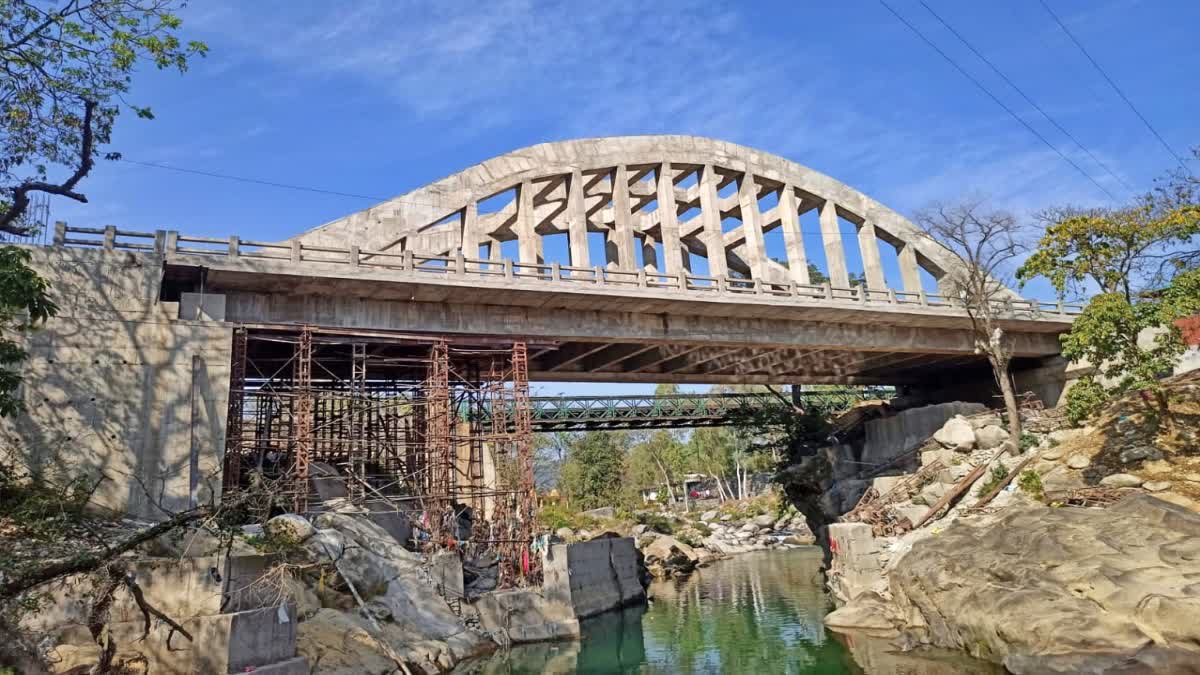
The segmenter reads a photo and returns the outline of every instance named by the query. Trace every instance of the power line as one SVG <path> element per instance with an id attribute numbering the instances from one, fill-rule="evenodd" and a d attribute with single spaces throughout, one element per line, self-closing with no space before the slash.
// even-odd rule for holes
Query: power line
<path id="1" fill-rule="evenodd" d="M 925 1 L 921 0 L 920 4 L 973 53 L 986 64 L 1030 105 L 1058 130 L 1072 141 L 1098 165 L 1113 178 L 1132 193 L 1136 192 L 1127 182 L 1115 173 L 1089 150 L 1073 135 L 1061 125 L 1034 101 L 990 60 L 976 49 L 973 45 L 930 7 Z"/>
<path id="2" fill-rule="evenodd" d="M 388 201 L 388 199 L 357 194 L 263 180 L 195 169 L 186 168 L 162 164 L 120 158 L 119 161 L 140 166 L 149 167 L 222 179 L 286 189 L 381 202 Z"/>
<path id="3" fill-rule="evenodd" d="M 969 73 L 911 23 L 902 16 L 884 0 L 878 0 L 886 9 L 941 56 L 957 70 L 1043 143 L 1111 199 L 1115 202 L 1117 198 L 1094 178 L 1052 144 L 1038 131 L 1019 116 L 1015 112 L 988 89 L 976 78 Z"/>
<path id="4" fill-rule="evenodd" d="M 1185 171 L 1190 171 L 1181 156 L 1177 154 L 1142 113 L 1138 109 L 1088 51 L 1044 0 L 1038 0 L 1044 9 L 1050 14 L 1058 25 L 1096 69 L 1118 95 L 1162 145 L 1167 152 L 1171 154 Z"/>

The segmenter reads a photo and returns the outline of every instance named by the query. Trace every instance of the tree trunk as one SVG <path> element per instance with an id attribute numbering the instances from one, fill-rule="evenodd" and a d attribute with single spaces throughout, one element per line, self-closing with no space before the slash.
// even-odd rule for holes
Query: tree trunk
<path id="1" fill-rule="evenodd" d="M 675 502 L 675 497 L 669 475 L 665 467 L 656 455 L 653 459 L 662 475 L 669 499 L 671 504 Z"/>
<path id="2" fill-rule="evenodd" d="M 1010 452 L 1014 455 L 1019 454 L 1021 441 L 1022 431 L 1019 407 L 1016 398 L 1012 381 L 1009 375 L 1007 364 L 994 366 L 996 378 L 1002 393 L 1007 413 L 1008 421 L 1009 442 L 1011 443 Z"/>

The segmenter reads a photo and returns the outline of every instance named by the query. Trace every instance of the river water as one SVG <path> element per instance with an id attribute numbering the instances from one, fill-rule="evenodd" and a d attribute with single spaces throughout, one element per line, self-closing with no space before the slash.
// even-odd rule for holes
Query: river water
<path id="1" fill-rule="evenodd" d="M 822 618 L 830 609 L 820 573 L 821 550 L 815 547 L 744 554 L 699 570 L 685 580 L 656 582 L 650 588 L 651 604 L 591 618 L 583 623 L 581 641 L 518 646 L 461 667 L 455 672 L 476 674 L 595 673 L 704 674 L 713 673 L 785 674 L 954 675 L 961 673 L 1003 673 L 1001 669 L 951 653 L 925 650 L 900 654 L 885 641 L 850 635 L 837 635 L 824 629 Z"/>

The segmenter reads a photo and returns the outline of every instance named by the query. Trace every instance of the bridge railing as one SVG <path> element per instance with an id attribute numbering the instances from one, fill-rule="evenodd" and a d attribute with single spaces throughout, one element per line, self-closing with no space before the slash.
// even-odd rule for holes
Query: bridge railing
<path id="1" fill-rule="evenodd" d="M 807 301 L 854 302 L 873 305 L 899 305 L 930 308 L 963 309 L 961 299 L 934 293 L 901 291 L 890 289 L 871 289 L 862 284 L 847 288 L 782 281 L 689 274 L 680 274 L 562 265 L 558 263 L 535 263 L 466 257 L 461 254 L 450 256 L 422 254 L 411 251 L 367 251 L 355 246 L 349 248 L 311 245 L 297 240 L 286 244 L 242 239 L 235 235 L 224 239 L 183 235 L 175 231 L 137 232 L 109 226 L 102 228 L 74 227 L 58 222 L 52 245 L 138 252 L 154 252 L 167 256 L 202 256 L 340 264 L 352 267 L 385 270 L 403 275 L 434 275 L 458 278 L 478 278 L 667 290 L 694 295 L 741 295 L 794 298 Z M 1082 312 L 1082 304 L 1013 298 L 993 301 L 995 306 L 1013 313 L 1072 315 Z"/>
<path id="2" fill-rule="evenodd" d="M 785 403 L 774 394 L 754 392 L 750 393 L 724 393 L 597 397 L 575 396 L 530 397 L 531 419 L 535 429 L 545 431 L 595 429 L 642 429 L 680 427 L 713 426 L 731 423 L 738 414 L 768 406 Z M 861 401 L 893 398 L 895 391 L 889 387 L 844 387 L 835 389 L 800 392 L 800 406 L 826 414 L 833 414 L 847 409 Z M 484 421 L 490 419 L 491 409 L 483 408 Z"/>

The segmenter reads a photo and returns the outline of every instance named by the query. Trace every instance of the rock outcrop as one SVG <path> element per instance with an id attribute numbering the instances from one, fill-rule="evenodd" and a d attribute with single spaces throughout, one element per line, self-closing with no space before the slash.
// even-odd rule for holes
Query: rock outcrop
<path id="1" fill-rule="evenodd" d="M 1200 664 L 1200 540 L 1200 515 L 1145 494 L 1136 494 L 1107 509 L 1051 508 L 1029 502 L 1017 503 L 992 516 L 956 520 L 935 535 L 915 540 L 910 551 L 893 564 L 886 581 L 892 602 L 885 605 L 875 593 L 865 593 L 829 616 L 829 624 L 843 626 L 870 619 L 868 627 L 879 631 L 880 608 L 887 608 L 894 628 L 925 644 L 966 650 L 976 657 L 1002 663 L 1012 673 L 1103 673 L 1200 672 L 1176 668 L 1183 664 Z"/>

